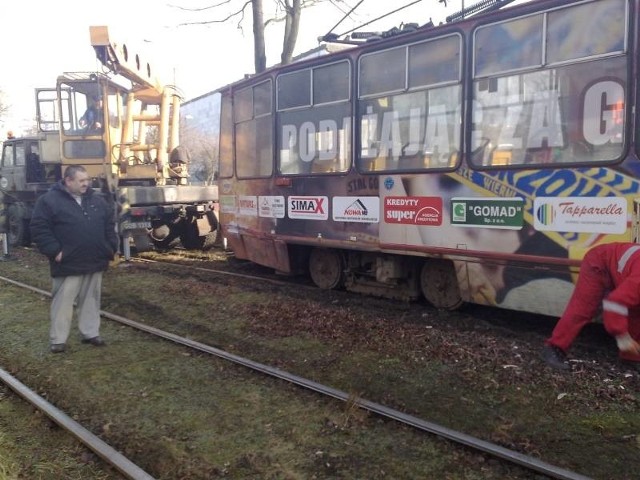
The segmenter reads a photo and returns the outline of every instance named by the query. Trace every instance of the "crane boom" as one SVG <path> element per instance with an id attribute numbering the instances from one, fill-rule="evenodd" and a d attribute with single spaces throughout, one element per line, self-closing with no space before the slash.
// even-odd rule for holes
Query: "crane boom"
<path id="1" fill-rule="evenodd" d="M 140 54 L 132 49 L 125 43 L 120 43 L 110 38 L 109 31 L 107 26 L 90 26 L 90 31 L 91 43 L 96 53 L 98 60 L 111 71 L 126 78 L 141 87 L 155 90 L 158 95 L 162 94 L 164 86 L 159 77 L 156 75 L 149 62 L 144 61 Z"/>

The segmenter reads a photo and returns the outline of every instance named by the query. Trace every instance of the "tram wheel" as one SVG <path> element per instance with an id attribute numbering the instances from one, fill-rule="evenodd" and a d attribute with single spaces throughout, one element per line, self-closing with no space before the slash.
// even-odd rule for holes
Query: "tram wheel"
<path id="1" fill-rule="evenodd" d="M 314 284 L 320 288 L 325 289 L 334 289 L 343 286 L 344 280 L 344 259 L 342 254 L 338 250 L 322 249 L 313 249 L 309 258 L 309 273 Z"/>
<path id="2" fill-rule="evenodd" d="M 420 275 L 420 285 L 422 293 L 427 300 L 434 306 L 441 309 L 452 310 L 459 308 L 463 302 L 461 295 L 453 262 L 448 260 L 434 259 L 430 259 L 423 264 Z"/>

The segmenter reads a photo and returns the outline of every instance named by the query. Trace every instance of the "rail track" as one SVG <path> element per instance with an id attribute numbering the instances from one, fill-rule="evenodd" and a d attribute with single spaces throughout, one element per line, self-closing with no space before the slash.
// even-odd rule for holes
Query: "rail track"
<path id="1" fill-rule="evenodd" d="M 173 266 L 179 268 L 187 268 L 190 270 L 216 274 L 249 280 L 253 280 L 266 281 L 278 285 L 284 285 L 291 284 L 294 280 L 280 280 L 274 277 L 274 275 L 266 275 L 246 274 L 225 270 L 187 265 L 175 262 L 153 259 L 149 259 L 137 257 L 132 257 L 129 262 L 136 263 L 163 264 Z M 317 289 L 319 287 L 312 286 L 311 284 L 307 285 L 296 282 L 296 284 L 303 288 Z"/>
<path id="2" fill-rule="evenodd" d="M 153 477 L 137 465 L 65 413 L 44 399 L 4 369 L 0 368 L 0 380 L 31 405 L 43 413 L 64 430 L 72 435 L 109 465 L 128 479 L 135 480 L 153 480 Z"/>
<path id="3" fill-rule="evenodd" d="M 453 430 L 403 412 L 363 398 L 359 398 L 345 392 L 268 365 L 257 362 L 212 346 L 141 323 L 107 311 L 100 311 L 103 317 L 138 330 L 206 354 L 212 355 L 271 377 L 279 379 L 328 397 L 349 403 L 372 413 L 424 432 L 432 434 L 476 451 L 484 453 L 534 472 L 543 474 L 550 478 L 570 480 L 584 480 L 589 478 L 578 473 L 552 465 L 541 460 L 458 431 Z M 108 449 L 95 436 L 78 433 L 78 426 L 58 420 L 65 418 L 62 413 L 53 413 L 43 410 L 51 418 L 73 434 L 106 461 L 129 478 L 151 478 L 144 472 L 113 451 Z M 37 408 L 50 408 L 35 397 L 25 392 L 24 388 L 17 384 L 5 372 L 1 379 Z M 50 296 L 49 292 L 0 275 L 0 281 L 28 290 L 41 295 Z M 203 268 L 203 270 L 216 273 L 250 278 L 252 276 Z"/>

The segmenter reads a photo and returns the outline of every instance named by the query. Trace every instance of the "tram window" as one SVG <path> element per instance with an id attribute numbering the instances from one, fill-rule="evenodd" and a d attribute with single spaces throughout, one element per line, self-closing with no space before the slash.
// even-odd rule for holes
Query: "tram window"
<path id="1" fill-rule="evenodd" d="M 349 100 L 350 96 L 350 72 L 349 63 L 345 61 L 341 62 L 319 67 L 313 69 L 313 105 Z"/>
<path id="2" fill-rule="evenodd" d="M 233 174 L 233 124 L 232 119 L 231 96 L 223 96 L 221 101 L 220 120 L 219 163 L 219 170 L 221 178 L 230 178 Z"/>
<path id="3" fill-rule="evenodd" d="M 236 167 L 238 178 L 264 177 L 271 176 L 273 168 L 272 132 L 271 128 L 272 116 L 268 115 L 236 125 Z"/>
<path id="4" fill-rule="evenodd" d="M 258 169 L 256 168 L 257 162 L 253 161 L 256 152 L 255 133 L 255 126 L 254 122 L 246 122 L 236 126 L 236 152 L 238 177 L 252 177 L 257 176 Z"/>
<path id="5" fill-rule="evenodd" d="M 257 85 L 253 89 L 253 103 L 254 101 L 253 110 L 254 116 L 257 117 L 271 113 L 271 101 L 272 97 L 271 82 L 270 80 Z"/>
<path id="6" fill-rule="evenodd" d="M 277 125 L 279 150 L 278 155 L 278 169 L 281 174 L 300 175 L 314 173 L 335 173 L 348 171 L 350 167 L 351 150 L 351 104 L 347 102 L 337 102 L 309 108 L 278 113 Z"/>
<path id="7" fill-rule="evenodd" d="M 278 110 L 283 110 L 300 107 L 311 106 L 311 69 L 306 69 L 281 75 L 277 79 L 277 100 Z"/>
<path id="8" fill-rule="evenodd" d="M 450 169 L 455 167 L 458 161 L 460 146 L 460 137 L 462 90 L 459 84 L 373 99 L 364 99 L 360 101 L 360 154 L 358 158 L 358 168 L 363 171 L 416 171 L 428 169 Z"/>
<path id="9" fill-rule="evenodd" d="M 595 56 L 625 51 L 626 1 L 622 0 L 601 0 L 598 1 L 549 12 L 547 30 L 547 63 L 555 63 Z"/>
<path id="10" fill-rule="evenodd" d="M 279 174 L 296 175 L 345 172 L 350 168 L 351 142 L 350 64 L 347 60 L 318 66 L 297 73 L 302 74 L 296 77 L 294 73 L 278 76 L 278 89 L 293 88 L 296 78 L 299 86 L 306 85 L 307 80 L 313 83 L 313 102 L 308 98 L 309 105 L 286 103 L 282 102 L 283 96 L 279 94 L 276 131 L 278 132 L 277 167 Z M 311 88 L 304 91 L 311 93 Z"/>
<path id="11" fill-rule="evenodd" d="M 475 33 L 475 76 L 485 76 L 542 65 L 542 49 L 543 15 L 539 14 L 481 27 Z"/>
<path id="12" fill-rule="evenodd" d="M 408 86 L 411 89 L 445 83 L 459 80 L 460 76 L 460 45 L 461 39 L 458 35 L 416 44 L 409 46 L 409 57 Z"/>
<path id="13" fill-rule="evenodd" d="M 273 169 L 273 144 L 271 123 L 272 119 L 271 108 L 271 81 L 269 80 L 238 91 L 235 96 L 234 110 L 235 114 L 235 152 L 236 170 L 238 177 L 245 178 L 271 176 Z M 221 176 L 231 176 L 230 164 L 231 160 L 229 151 L 224 151 L 225 155 L 229 156 L 221 168 Z M 223 127 L 222 131 L 223 141 L 221 148 L 221 155 L 224 148 L 232 148 L 223 142 L 226 141 L 231 142 L 230 133 Z M 224 124 L 229 123 L 226 102 L 222 106 L 221 119 Z"/>
<path id="14" fill-rule="evenodd" d="M 589 62 L 580 62 L 549 69 L 494 78 L 496 90 L 485 89 L 483 79 L 475 80 L 471 132 L 472 163 L 478 166 L 501 168 L 506 165 L 578 164 L 615 161 L 623 154 L 625 135 L 625 95 L 628 66 L 625 56 L 616 56 Z"/>
<path id="15" fill-rule="evenodd" d="M 359 81 L 359 96 L 366 96 L 405 90 L 406 86 L 406 68 L 407 58 L 406 47 L 401 47 L 370 54 L 364 55 L 360 58 Z"/>
<path id="16" fill-rule="evenodd" d="M 253 117 L 253 91 L 252 86 L 239 91 L 234 96 L 234 116 L 235 122 L 241 122 L 249 120 Z"/>

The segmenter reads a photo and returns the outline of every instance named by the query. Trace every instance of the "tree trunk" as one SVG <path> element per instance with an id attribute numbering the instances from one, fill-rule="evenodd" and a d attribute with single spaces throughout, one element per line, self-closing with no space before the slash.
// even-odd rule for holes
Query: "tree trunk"
<path id="1" fill-rule="evenodd" d="M 282 64 L 287 64 L 291 63 L 293 52 L 294 51 L 298 34 L 301 11 L 301 0 L 285 0 L 286 15 L 285 28 L 283 42 L 283 47 L 281 57 Z"/>
<path id="2" fill-rule="evenodd" d="M 266 56 L 265 49 L 264 26 L 264 20 L 262 0 L 251 0 L 252 5 L 253 17 L 254 50 L 255 68 L 255 73 L 263 72 L 266 68 Z"/>

